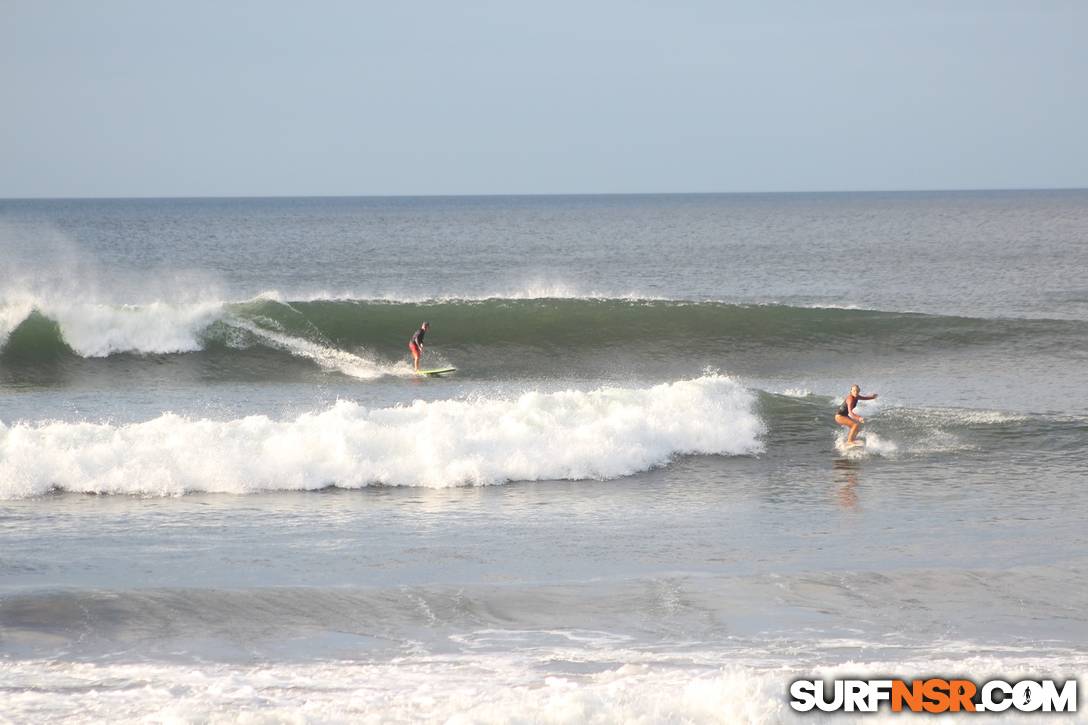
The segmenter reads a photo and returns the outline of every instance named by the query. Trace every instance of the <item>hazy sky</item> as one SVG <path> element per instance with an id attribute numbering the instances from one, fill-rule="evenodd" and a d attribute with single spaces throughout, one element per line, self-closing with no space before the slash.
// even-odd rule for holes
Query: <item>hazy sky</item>
<path id="1" fill-rule="evenodd" d="M 133 0 L 0 0 L 0 196 L 331 195 L 1088 187 L 1088 4 L 1085 0 L 841 2 L 750 2 L 436 1 L 400 2 Z"/>

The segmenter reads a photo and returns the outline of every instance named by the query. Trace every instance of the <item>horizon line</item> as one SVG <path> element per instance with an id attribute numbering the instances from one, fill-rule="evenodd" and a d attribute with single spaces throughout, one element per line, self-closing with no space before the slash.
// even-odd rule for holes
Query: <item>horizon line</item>
<path id="1" fill-rule="evenodd" d="M 770 191 L 765 190 L 749 191 L 669 191 L 647 192 L 554 192 L 508 193 L 503 192 L 473 193 L 377 194 L 272 194 L 264 195 L 242 194 L 205 195 L 75 196 L 26 196 L 0 197 L 0 201 L 128 201 L 143 200 L 284 199 L 443 199 L 466 198 L 529 198 L 651 196 L 760 196 L 785 195 L 888 194 L 963 193 L 994 192 L 1031 192 L 1088 191 L 1088 186 L 1051 187 L 972 187 L 950 188 L 874 189 L 800 190 Z"/>

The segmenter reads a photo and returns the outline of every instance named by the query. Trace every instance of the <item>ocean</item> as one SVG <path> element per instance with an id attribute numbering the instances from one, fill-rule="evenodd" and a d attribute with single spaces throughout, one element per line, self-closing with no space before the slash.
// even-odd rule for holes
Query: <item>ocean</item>
<path id="1" fill-rule="evenodd" d="M 789 707 L 788 684 L 798 678 L 868 675 L 1076 678 L 1088 669 L 1088 190 L 980 192 L 379 198 L 0 200 L 0 720 L 14 722 L 338 722 L 771 723 L 812 721 Z M 853 383 L 880 398 L 860 404 L 866 447 L 847 450 L 833 412 Z M 449 377 L 414 376 L 406 342 L 424 319 L 430 323 L 423 363 L 457 367 Z M 867 724 L 902 718 L 887 712 L 855 718 Z"/>

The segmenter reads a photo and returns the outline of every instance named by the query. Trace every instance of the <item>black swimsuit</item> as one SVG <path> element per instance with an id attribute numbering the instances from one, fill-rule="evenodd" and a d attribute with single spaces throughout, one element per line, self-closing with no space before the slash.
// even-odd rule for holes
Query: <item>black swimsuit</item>
<path id="1" fill-rule="evenodd" d="M 840 405 L 837 411 L 837 415 L 840 415 L 845 417 L 849 417 L 850 411 L 848 404 L 849 397 L 846 399 L 844 399 L 843 403 Z"/>

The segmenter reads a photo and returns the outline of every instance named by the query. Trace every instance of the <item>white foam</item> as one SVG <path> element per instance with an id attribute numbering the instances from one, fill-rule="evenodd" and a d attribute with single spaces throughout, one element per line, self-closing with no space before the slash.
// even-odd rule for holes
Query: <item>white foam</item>
<path id="1" fill-rule="evenodd" d="M 324 369 L 340 372 L 346 375 L 360 379 L 371 379 L 384 376 L 397 376 L 408 377 L 416 375 L 407 362 L 387 364 L 329 346 L 272 330 L 236 316 L 227 316 L 226 321 L 235 328 L 243 329 L 272 347 L 278 348 L 296 356 L 310 359 Z"/>
<path id="2" fill-rule="evenodd" d="M 711 376 L 642 388 L 601 388 L 593 391 L 527 392 L 516 397 L 434 401 L 374 410 L 342 400 L 327 409 L 280 422 L 261 415 L 226 421 L 187 418 L 169 413 L 145 422 L 129 424 L 53 422 L 0 425 L 0 498 L 40 495 L 55 487 L 66 491 L 168 495 L 197 491 L 241 493 L 264 490 L 305 490 L 328 486 L 359 487 L 375 484 L 436 487 L 497 484 L 507 481 L 554 479 L 607 479 L 628 475 L 667 463 L 672 456 L 685 453 L 737 455 L 761 452 L 763 424 L 753 411 L 754 395 L 729 377 Z"/>
<path id="3" fill-rule="evenodd" d="M 281 290 L 270 289 L 261 291 L 255 298 L 260 299 L 306 301 L 345 301 L 414 304 L 425 304 L 459 302 L 480 302 L 494 300 L 539 300 L 552 299 L 575 300 L 670 301 L 687 301 L 658 295 L 649 295 L 631 290 L 614 291 L 588 290 L 558 282 L 533 282 L 522 285 L 498 287 L 470 292 L 437 294 L 433 293 L 421 294 L 417 292 L 397 292 L 351 289 L 334 290 L 324 289 L 297 290 L 286 293 Z"/>
<path id="4" fill-rule="evenodd" d="M 863 431 L 857 438 L 864 441 L 864 445 L 847 445 L 846 440 L 847 434 L 844 429 L 836 435 L 835 448 L 842 455 L 853 458 L 872 457 L 872 456 L 893 457 L 898 453 L 899 445 L 893 441 L 884 439 L 876 433 L 869 431 Z"/>
<path id="5" fill-rule="evenodd" d="M 1029 416 L 1009 412 L 993 410 L 977 410 L 954 408 L 938 408 L 906 409 L 888 410 L 889 414 L 909 420 L 919 421 L 924 424 L 979 425 L 999 425 L 1027 420 Z"/>
<path id="6" fill-rule="evenodd" d="M 82 357 L 104 357 L 118 352 L 171 353 L 195 351 L 202 347 L 200 333 L 222 315 L 223 303 L 215 300 L 176 304 L 157 301 L 144 304 L 110 304 L 81 301 L 71 301 L 54 297 L 8 297 L 0 300 L 0 346 L 12 331 L 35 310 L 58 324 L 64 342 Z"/>
<path id="7" fill-rule="evenodd" d="M 822 310 L 835 310 L 858 311 L 886 311 L 884 310 L 878 310 L 853 303 L 845 303 L 839 304 L 823 302 L 824 303 L 814 303 L 798 305 L 800 307 L 805 309 Z"/>
<path id="8" fill-rule="evenodd" d="M 222 303 L 210 302 L 182 305 L 154 302 L 146 305 L 125 305 L 81 304 L 77 305 L 51 304 L 42 306 L 39 311 L 59 324 L 64 341 L 82 357 L 104 357 L 117 352 L 170 353 L 194 351 L 201 348 L 200 333 L 222 313 Z"/>
<path id="9" fill-rule="evenodd" d="M 13 721 L 223 723 L 386 723 L 443 722 L 451 724 L 526 722 L 553 723 L 646 723 L 673 722 L 774 723 L 789 715 L 780 676 L 734 668 L 715 670 L 625 665 L 584 677 L 547 674 L 509 657 L 416 657 L 389 664 L 337 663 L 252 665 L 245 667 L 217 664 L 181 665 L 18 662 L 0 672 L 0 705 Z"/>
<path id="10" fill-rule="evenodd" d="M 311 723 L 385 723 L 442 722 L 457 725 L 518 722 L 652 725 L 665 722 L 747 724 L 812 723 L 814 714 L 793 712 L 788 703 L 790 682 L 796 678 L 917 677 L 938 674 L 962 676 L 978 681 L 1051 677 L 1064 680 L 1085 668 L 1084 656 L 937 657 L 822 665 L 764 665 L 735 661 L 727 653 L 699 652 L 695 657 L 607 648 L 591 653 L 545 647 L 534 657 L 518 653 L 487 655 L 411 655 L 388 662 L 257 663 L 242 665 L 211 663 L 94 663 L 35 660 L 11 661 L 0 669 L 0 708 L 13 722 Z M 898 723 L 912 719 L 885 706 L 878 713 L 836 715 L 835 722 Z M 987 715 L 985 722 L 1065 722 L 1064 716 L 1011 713 Z M 553 668 L 556 661 L 616 663 L 588 674 L 567 674 Z M 977 717 L 942 715 L 940 722 L 973 722 Z"/>

